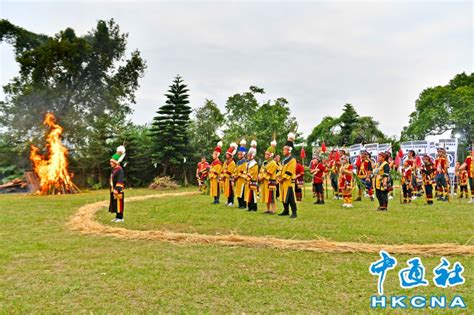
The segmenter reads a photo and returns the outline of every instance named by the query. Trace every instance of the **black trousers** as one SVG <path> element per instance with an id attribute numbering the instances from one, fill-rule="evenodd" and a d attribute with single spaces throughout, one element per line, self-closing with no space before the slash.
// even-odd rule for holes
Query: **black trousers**
<path id="1" fill-rule="evenodd" d="M 230 194 L 228 198 L 227 197 L 227 202 L 228 204 L 231 203 L 233 204 L 234 202 L 234 190 L 232 185 L 231 184 L 230 190 Z"/>
<path id="2" fill-rule="evenodd" d="M 286 200 L 283 201 L 284 210 L 283 212 L 287 214 L 289 213 L 289 209 L 291 206 L 292 213 L 295 214 L 297 213 L 297 208 L 295 196 L 294 192 L 293 187 L 290 187 L 286 196 Z"/>
<path id="3" fill-rule="evenodd" d="M 331 183 L 331 185 L 333 189 L 335 197 L 336 196 L 340 195 L 339 194 L 338 184 L 337 180 L 337 176 L 333 174 L 332 173 L 330 177 Z"/>
<path id="4" fill-rule="evenodd" d="M 406 183 L 405 182 L 402 186 L 403 194 L 404 199 L 411 199 L 412 195 L 412 190 L 410 186 Z"/>
<path id="5" fill-rule="evenodd" d="M 110 194 L 110 197 L 109 212 L 114 213 L 116 214 L 116 218 L 119 219 L 123 219 L 124 205 L 124 192 L 122 192 L 120 198 L 115 198 L 115 197 L 112 191 Z"/>
<path id="6" fill-rule="evenodd" d="M 388 191 L 386 190 L 383 191 L 379 189 L 376 189 L 376 196 L 378 200 L 379 204 L 379 207 L 384 209 L 388 207 Z"/>
<path id="7" fill-rule="evenodd" d="M 433 186 L 431 185 L 424 185 L 425 189 L 426 197 L 428 205 L 429 204 L 433 204 Z"/>
<path id="8" fill-rule="evenodd" d="M 237 197 L 238 203 L 238 207 L 241 208 L 246 208 L 247 205 L 246 204 L 245 200 L 243 196 L 245 196 L 245 187 L 243 188 L 242 197 Z"/>
<path id="9" fill-rule="evenodd" d="M 322 194 L 324 193 L 324 188 L 322 183 L 313 183 L 313 191 L 319 194 L 319 193 Z"/>
<path id="10" fill-rule="evenodd" d="M 255 194 L 255 190 L 251 190 L 251 197 L 248 203 L 247 203 L 249 212 L 250 211 L 257 211 L 257 203 L 255 201 L 256 197 Z"/>

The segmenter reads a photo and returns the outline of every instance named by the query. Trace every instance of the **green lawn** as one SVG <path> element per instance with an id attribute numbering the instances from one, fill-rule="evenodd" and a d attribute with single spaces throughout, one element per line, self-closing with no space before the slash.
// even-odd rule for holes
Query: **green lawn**
<path id="1" fill-rule="evenodd" d="M 339 241 L 350 241 L 386 244 L 416 243 L 420 244 L 437 243 L 453 243 L 474 245 L 474 216 L 473 205 L 467 204 L 465 198 L 460 204 L 457 199 L 450 202 L 438 202 L 431 206 L 424 206 L 424 199 L 417 199 L 412 204 L 400 205 L 399 199 L 395 199 L 390 202 L 388 212 L 375 211 L 378 205 L 377 201 L 371 202 L 367 197 L 361 202 L 354 202 L 354 209 L 341 208 L 342 201 L 330 199 L 326 201 L 327 205 L 314 205 L 310 191 L 308 191 L 303 203 L 298 204 L 298 218 L 294 220 L 287 217 L 281 217 L 262 214 L 266 206 L 259 204 L 259 212 L 249 212 L 240 209 L 211 204 L 211 197 L 202 195 L 179 197 L 179 201 L 173 198 L 139 201 L 127 204 L 125 227 L 130 229 L 143 230 L 164 229 L 182 232 L 195 232 L 205 234 L 231 234 L 270 236 L 285 238 L 306 239 L 324 238 Z M 99 221 L 105 224 L 110 224 L 110 216 L 106 211 L 99 213 Z M 279 212 L 283 206 L 278 203 Z"/>
<path id="2" fill-rule="evenodd" d="M 0 194 L 0 313 L 260 313 L 326 313 L 335 314 L 370 313 L 369 298 L 376 293 L 376 278 L 368 273 L 368 265 L 379 258 L 374 254 L 333 254 L 277 250 L 271 249 L 173 244 L 154 241 L 132 241 L 118 240 L 112 237 L 85 236 L 68 230 L 65 225 L 80 206 L 107 198 L 107 191 L 97 191 L 77 195 L 44 197 Z M 132 229 L 152 229 L 163 228 L 204 233 L 226 233 L 232 231 L 244 234 L 302 238 L 324 237 L 335 240 L 394 243 L 406 242 L 415 243 L 457 242 L 466 244 L 473 233 L 473 208 L 455 202 L 428 208 L 416 205 L 400 207 L 393 202 L 389 213 L 374 212 L 375 205 L 365 201 L 350 209 L 339 208 L 332 202 L 322 208 L 309 204 L 302 204 L 299 219 L 293 220 L 210 205 L 210 198 L 202 196 L 176 198 L 166 198 L 126 204 L 125 227 Z M 466 285 L 441 290 L 432 285 L 406 291 L 399 287 L 397 273 L 411 256 L 395 254 L 400 264 L 388 273 L 384 288 L 387 295 L 445 295 L 449 298 L 460 293 L 468 305 L 468 313 L 473 304 L 474 257 L 449 257 L 451 262 L 460 261 L 465 267 Z M 439 262 L 439 257 L 422 257 L 427 270 L 427 278 L 431 281 L 431 271 Z M 145 189 L 129 190 L 127 196 L 155 193 Z M 105 209 L 98 214 L 98 219 L 108 224 L 111 217 Z M 408 313 L 404 311 L 390 313 Z"/>

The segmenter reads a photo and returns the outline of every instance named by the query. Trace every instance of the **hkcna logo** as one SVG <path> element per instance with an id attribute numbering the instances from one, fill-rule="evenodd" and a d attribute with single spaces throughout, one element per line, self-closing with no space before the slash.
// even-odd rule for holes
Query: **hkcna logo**
<path id="1" fill-rule="evenodd" d="M 373 262 L 369 268 L 369 272 L 373 275 L 378 277 L 377 288 L 378 292 L 378 296 L 370 296 L 370 308 L 384 308 L 388 307 L 401 309 L 410 307 L 415 308 L 441 308 L 439 309 L 467 308 L 462 296 L 457 295 L 449 300 L 444 296 L 428 296 L 428 297 L 417 295 L 410 297 L 405 295 L 397 296 L 389 296 L 384 295 L 384 282 L 386 278 L 387 272 L 393 269 L 397 266 L 397 259 L 383 250 L 379 252 L 380 260 Z M 462 275 L 464 268 L 461 263 L 457 262 L 453 264 L 451 269 L 449 268 L 451 264 L 446 258 L 442 257 L 440 264 L 433 269 L 433 282 L 437 287 L 444 288 L 457 286 L 465 283 L 465 279 Z M 398 274 L 401 288 L 408 289 L 429 285 L 429 281 L 425 277 L 425 268 L 420 258 L 414 257 L 406 261 L 407 267 L 400 270 Z"/>

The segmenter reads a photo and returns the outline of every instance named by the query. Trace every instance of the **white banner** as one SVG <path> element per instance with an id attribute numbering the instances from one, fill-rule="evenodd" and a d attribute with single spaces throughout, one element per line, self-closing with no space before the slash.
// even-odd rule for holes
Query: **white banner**
<path id="1" fill-rule="evenodd" d="M 439 144 L 435 142 L 429 142 L 428 152 L 429 156 L 433 159 L 433 162 L 436 158 L 437 152 L 437 147 L 439 147 Z"/>
<path id="2" fill-rule="evenodd" d="M 349 147 L 349 149 L 350 163 L 354 165 L 356 161 L 358 156 L 359 156 L 360 152 L 363 148 L 362 144 L 356 144 Z"/>
<path id="3" fill-rule="evenodd" d="M 392 155 L 392 147 L 391 143 L 386 143 L 382 144 L 378 144 L 378 151 L 381 152 L 387 152 L 387 151 L 391 153 Z"/>
<path id="4" fill-rule="evenodd" d="M 365 146 L 365 150 L 370 154 L 371 158 L 371 160 L 375 163 L 377 162 L 377 158 L 379 150 L 378 148 L 379 144 L 377 143 L 373 143 L 369 144 L 366 144 Z"/>

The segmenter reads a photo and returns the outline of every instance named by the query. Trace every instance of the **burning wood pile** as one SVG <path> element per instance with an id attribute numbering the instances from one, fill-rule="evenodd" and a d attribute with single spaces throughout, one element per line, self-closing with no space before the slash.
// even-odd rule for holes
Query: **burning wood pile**
<path id="1" fill-rule="evenodd" d="M 68 151 L 61 141 L 61 135 L 64 129 L 56 123 L 56 118 L 51 112 L 45 116 L 44 123 L 49 129 L 46 139 L 46 153 L 41 155 L 39 147 L 31 145 L 30 159 L 32 163 L 34 173 L 39 181 L 39 185 L 35 185 L 33 178 L 27 181 L 32 182 L 33 186 L 37 186 L 37 188 L 32 187 L 34 192 L 44 195 L 49 194 L 65 194 L 78 193 L 79 189 L 72 181 L 72 176 L 68 170 Z"/>

